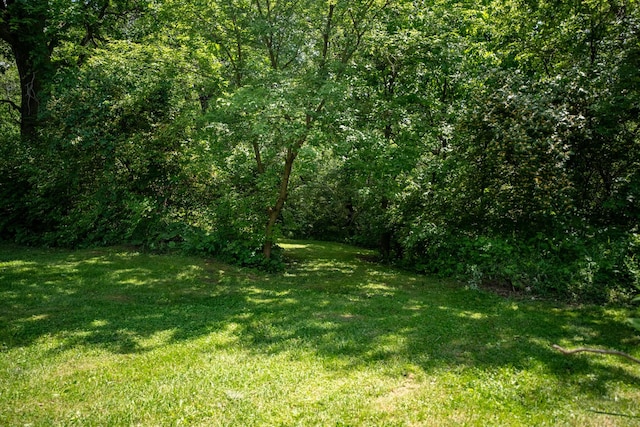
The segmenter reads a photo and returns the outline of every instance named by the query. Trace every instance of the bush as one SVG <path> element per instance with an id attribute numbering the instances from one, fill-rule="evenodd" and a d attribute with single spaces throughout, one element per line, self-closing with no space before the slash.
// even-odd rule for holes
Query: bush
<path id="1" fill-rule="evenodd" d="M 639 247 L 638 234 L 603 232 L 580 236 L 569 234 L 558 236 L 537 235 L 527 240 L 512 237 L 479 235 L 455 233 L 430 225 L 417 232 L 413 231 L 406 236 L 403 242 L 405 256 L 402 260 L 406 266 L 421 272 L 443 276 L 452 276 L 464 281 L 472 287 L 487 285 L 506 287 L 539 295 L 599 303 L 629 301 L 640 280 Z"/>
<path id="2" fill-rule="evenodd" d="M 232 229 L 224 228 L 209 230 L 200 227 L 184 226 L 180 237 L 182 241 L 180 245 L 181 249 L 190 254 L 213 256 L 221 261 L 237 265 L 257 268 L 272 272 L 284 270 L 283 254 L 282 249 L 277 246 L 273 247 L 271 260 L 265 259 L 262 254 L 263 240 L 247 235 L 242 236 Z"/>

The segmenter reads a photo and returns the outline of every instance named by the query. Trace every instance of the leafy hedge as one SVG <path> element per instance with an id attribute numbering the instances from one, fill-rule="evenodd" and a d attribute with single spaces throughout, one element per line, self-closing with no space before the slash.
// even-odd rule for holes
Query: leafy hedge
<path id="1" fill-rule="evenodd" d="M 581 301 L 599 302 L 628 301 L 640 284 L 640 235 L 636 233 L 594 233 L 588 237 L 571 234 L 551 237 L 539 234 L 528 240 L 513 238 L 452 233 L 432 226 L 408 233 L 403 241 L 404 253 L 403 264 L 420 272 L 448 276 L 454 276 L 465 281 L 472 287 L 485 285 L 504 286 L 526 292 Z"/>

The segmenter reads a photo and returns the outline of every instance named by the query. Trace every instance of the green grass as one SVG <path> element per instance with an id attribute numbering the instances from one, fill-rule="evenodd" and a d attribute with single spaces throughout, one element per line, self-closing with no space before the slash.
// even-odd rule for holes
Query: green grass
<path id="1" fill-rule="evenodd" d="M 403 272 L 365 261 L 368 252 L 339 244 L 288 241 L 284 246 L 291 264 L 285 274 L 267 274 L 193 257 L 143 254 L 124 248 L 73 251 L 29 249 L 0 245 L 0 426 L 85 425 L 239 425 L 521 425 L 640 426 L 640 366 L 612 356 L 584 355 L 566 356 L 553 351 L 551 344 L 616 348 L 640 357 L 640 338 L 623 320 L 629 313 L 623 309 L 567 306 L 551 302 L 509 299 L 449 282 Z"/>

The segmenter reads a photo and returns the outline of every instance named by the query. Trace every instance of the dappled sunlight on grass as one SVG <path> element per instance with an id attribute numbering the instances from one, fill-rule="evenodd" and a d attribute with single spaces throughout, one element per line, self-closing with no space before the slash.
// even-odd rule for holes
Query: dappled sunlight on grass
<path id="1" fill-rule="evenodd" d="M 291 264 L 284 274 L 268 274 L 192 257 L 128 253 L 120 248 L 66 252 L 0 247 L 0 387 L 11 391 L 0 395 L 0 409 L 13 408 L 1 420 L 43 420 L 50 413 L 62 424 L 77 410 L 92 424 L 176 424 L 179 414 L 199 425 L 215 418 L 225 424 L 371 424 L 421 424 L 434 419 L 482 424 L 483 418 L 502 424 L 516 411 L 521 426 L 558 418 L 565 424 L 579 418 L 584 425 L 598 425 L 583 415 L 586 407 L 637 415 L 630 401 L 640 398 L 640 369 L 613 358 L 568 357 L 555 353 L 550 344 L 612 347 L 638 354 L 638 340 L 624 323 L 625 310 L 565 307 L 549 302 L 509 300 L 487 293 L 361 260 L 369 252 L 334 243 L 288 242 L 282 245 Z M 145 416 L 131 418 L 133 410 Z"/>

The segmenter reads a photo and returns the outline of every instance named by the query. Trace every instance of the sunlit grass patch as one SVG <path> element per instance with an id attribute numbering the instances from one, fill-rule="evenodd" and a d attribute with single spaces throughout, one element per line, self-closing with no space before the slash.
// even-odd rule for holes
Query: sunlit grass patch
<path id="1" fill-rule="evenodd" d="M 551 344 L 614 347 L 638 355 L 639 338 L 624 322 L 627 311 L 619 308 L 566 307 L 548 302 L 513 300 L 360 260 L 362 250 L 330 243 L 288 242 L 284 246 L 292 262 L 284 274 L 269 274 L 228 266 L 214 261 L 175 255 L 153 255 L 126 251 L 120 248 L 69 252 L 0 247 L 0 425 L 374 425 L 637 425 L 640 420 L 640 368 L 613 357 L 563 356 L 552 350 Z"/>

